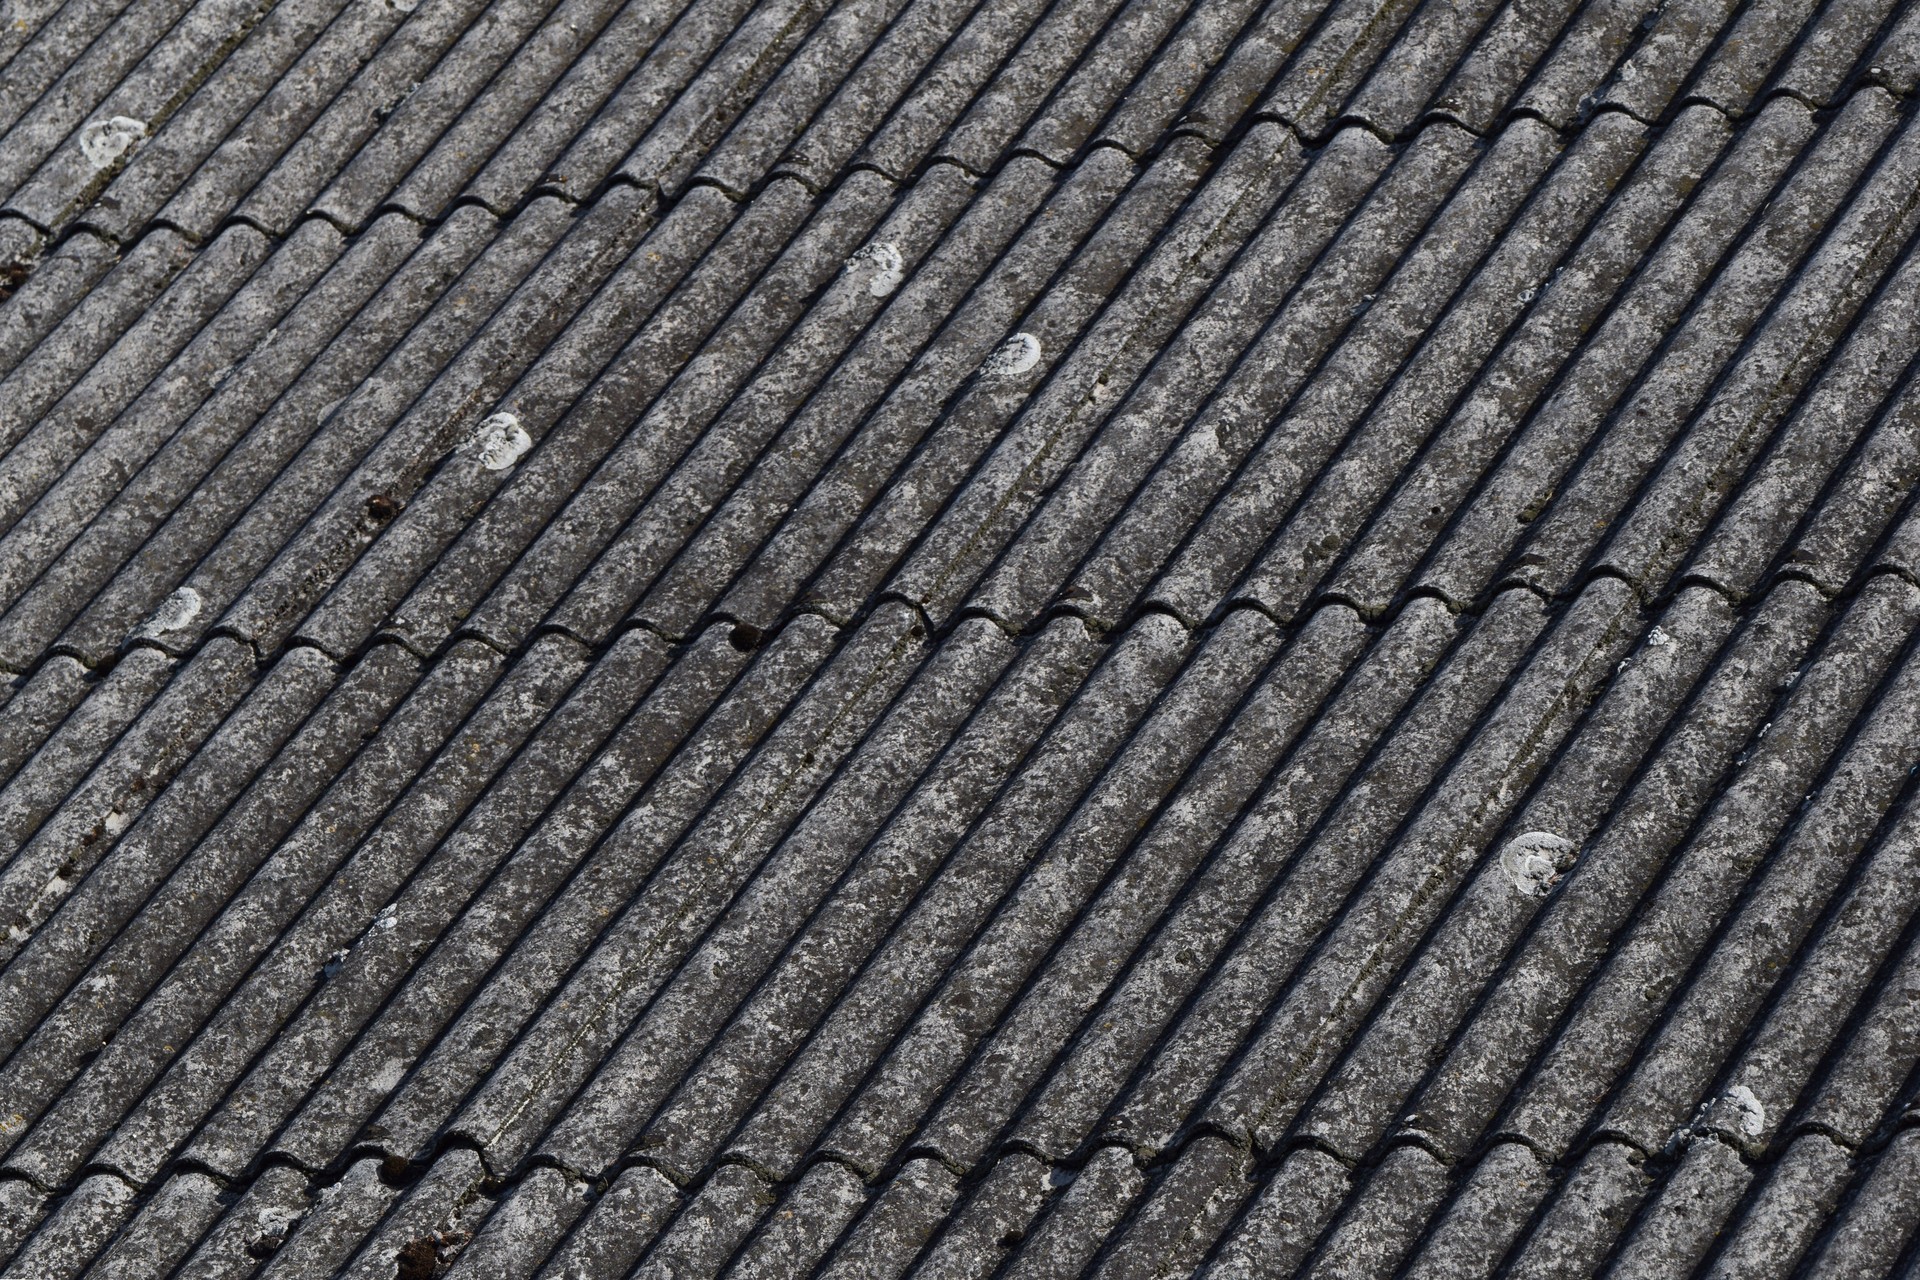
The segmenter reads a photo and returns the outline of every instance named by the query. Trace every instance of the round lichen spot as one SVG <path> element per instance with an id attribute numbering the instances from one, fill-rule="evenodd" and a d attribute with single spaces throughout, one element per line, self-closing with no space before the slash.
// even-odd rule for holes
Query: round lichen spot
<path id="1" fill-rule="evenodd" d="M 1001 344 L 985 362 L 983 372 L 990 376 L 1013 376 L 1027 372 L 1037 364 L 1041 356 L 1041 345 L 1038 339 L 1029 333 L 1021 332 L 1014 335 Z"/>
<path id="2" fill-rule="evenodd" d="M 1752 1089 L 1743 1084 L 1735 1084 L 1728 1089 L 1725 1096 L 1734 1110 L 1736 1123 L 1742 1135 L 1748 1138 L 1757 1138 L 1765 1129 L 1766 1119 L 1764 1106 Z"/>
<path id="3" fill-rule="evenodd" d="M 203 606 L 202 596 L 192 587 L 181 587 L 172 593 L 156 611 L 148 625 L 148 633 L 157 636 L 181 630 L 190 624 L 199 614 Z"/>
<path id="4" fill-rule="evenodd" d="M 867 287 L 869 294 L 876 298 L 886 297 L 896 290 L 904 280 L 904 258 L 898 246 L 890 242 L 878 242 L 860 250 L 846 261 L 846 270 L 850 273 L 865 271 L 870 272 Z"/>
<path id="5" fill-rule="evenodd" d="M 79 137 L 79 146 L 87 161 L 97 170 L 107 168 L 142 140 L 146 135 L 146 126 L 143 121 L 124 116 L 116 116 L 90 122 L 82 127 Z"/>
<path id="6" fill-rule="evenodd" d="M 1577 853 L 1576 845 L 1564 838 L 1549 832 L 1535 831 L 1520 836 L 1508 843 L 1501 853 L 1501 867 L 1516 889 L 1527 896 L 1545 897 L 1573 864 Z"/>
<path id="7" fill-rule="evenodd" d="M 498 471 L 513 467 L 532 447 L 532 440 L 515 415 L 503 412 L 492 415 L 480 423 L 471 440 L 471 448 L 476 459 L 488 470 Z"/>

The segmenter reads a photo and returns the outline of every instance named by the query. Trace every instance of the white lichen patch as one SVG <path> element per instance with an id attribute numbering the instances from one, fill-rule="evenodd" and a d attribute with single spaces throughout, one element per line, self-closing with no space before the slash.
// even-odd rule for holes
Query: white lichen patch
<path id="1" fill-rule="evenodd" d="M 1031 370 L 1040 360 L 1042 349 L 1039 340 L 1030 333 L 1020 332 L 1003 342 L 985 361 L 982 372 L 988 376 L 1014 376 Z"/>
<path id="2" fill-rule="evenodd" d="M 1759 1137 L 1766 1125 L 1766 1113 L 1763 1105 L 1755 1093 L 1745 1084 L 1735 1084 L 1728 1089 L 1725 1096 L 1734 1110 L 1736 1123 L 1741 1134 L 1749 1139 Z"/>
<path id="3" fill-rule="evenodd" d="M 532 447 L 532 440 L 515 415 L 503 412 L 492 415 L 480 423 L 470 441 L 471 451 L 476 458 L 487 470 L 498 471 L 513 467 Z"/>
<path id="4" fill-rule="evenodd" d="M 90 122 L 82 127 L 79 136 L 79 146 L 88 163 L 98 170 L 106 169 L 146 137 L 146 122 L 125 116 L 114 116 L 109 118 Z"/>
<path id="5" fill-rule="evenodd" d="M 294 1210 L 280 1206 L 269 1205 L 261 1207 L 256 1216 L 256 1221 L 259 1226 L 275 1233 L 281 1233 L 300 1219 L 301 1214 Z"/>
<path id="6" fill-rule="evenodd" d="M 1654 626 L 1649 632 L 1647 638 L 1647 644 L 1652 647 L 1661 648 L 1672 646 L 1675 642 L 1671 636 L 1658 626 Z"/>
<path id="7" fill-rule="evenodd" d="M 846 260 L 847 272 L 866 270 L 871 272 L 867 285 L 868 294 L 877 298 L 887 297 L 898 288 L 904 279 L 904 262 L 902 253 L 896 244 L 889 242 L 878 242 L 862 249 Z"/>
<path id="8" fill-rule="evenodd" d="M 381 910 L 381 911 L 373 922 L 373 928 L 383 931 L 391 930 L 398 925 L 397 907 L 390 905 Z"/>
<path id="9" fill-rule="evenodd" d="M 1553 833 L 1538 831 L 1519 836 L 1507 844 L 1501 854 L 1501 866 L 1508 879 L 1520 893 L 1533 897 L 1545 897 L 1574 863 L 1578 849 L 1573 843 Z"/>
<path id="10" fill-rule="evenodd" d="M 172 593 L 160 606 L 150 620 L 146 629 L 149 635 L 157 636 L 179 631 L 188 626 L 201 612 L 203 605 L 202 596 L 192 587 L 181 587 Z"/>

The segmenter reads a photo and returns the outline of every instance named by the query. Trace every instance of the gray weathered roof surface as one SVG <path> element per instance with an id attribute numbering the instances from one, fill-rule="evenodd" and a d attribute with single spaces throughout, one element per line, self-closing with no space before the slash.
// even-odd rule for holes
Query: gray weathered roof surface
<path id="1" fill-rule="evenodd" d="M 0 13 L 0 858 L 0 1260 L 23 1278 L 1050 1276 L 1878 1276 L 1920 1259 L 1920 435 L 1920 5 L 1858 0 L 7 0 Z"/>

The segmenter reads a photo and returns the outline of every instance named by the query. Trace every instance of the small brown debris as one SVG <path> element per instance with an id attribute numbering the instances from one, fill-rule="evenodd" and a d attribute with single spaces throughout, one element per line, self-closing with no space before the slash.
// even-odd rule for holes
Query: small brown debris
<path id="1" fill-rule="evenodd" d="M 397 1280 L 432 1280 L 438 1269 L 438 1250 L 432 1239 L 415 1239 L 402 1246 L 397 1257 Z"/>
<path id="2" fill-rule="evenodd" d="M 392 497 L 384 493 L 374 493 L 366 499 L 366 510 L 373 519 L 384 522 L 393 518 L 400 511 L 400 504 Z"/>
<path id="3" fill-rule="evenodd" d="M 28 278 L 32 270 L 32 264 L 27 261 L 17 260 L 0 265 L 0 302 L 8 297 Z"/>

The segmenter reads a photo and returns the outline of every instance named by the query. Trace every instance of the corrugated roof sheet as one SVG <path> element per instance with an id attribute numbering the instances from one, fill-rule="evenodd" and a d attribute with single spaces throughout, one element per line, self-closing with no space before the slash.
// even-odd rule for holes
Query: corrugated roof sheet
<path id="1" fill-rule="evenodd" d="M 502 1277 L 1843 1276 L 1894 1274 L 1920 1259 L 1920 270 L 1920 5 L 1839 0 L 14 0 L 0 11 L 0 957 L 0 1260 L 19 1277 Z"/>

